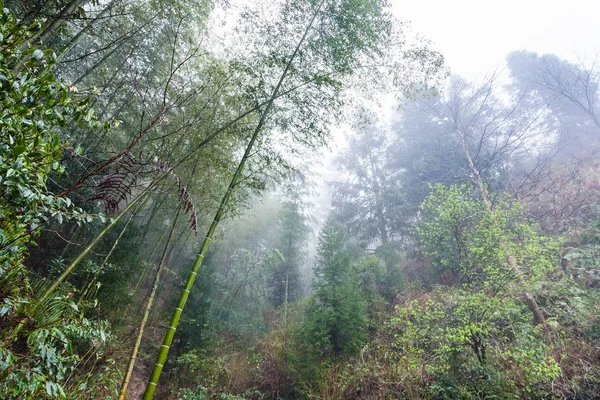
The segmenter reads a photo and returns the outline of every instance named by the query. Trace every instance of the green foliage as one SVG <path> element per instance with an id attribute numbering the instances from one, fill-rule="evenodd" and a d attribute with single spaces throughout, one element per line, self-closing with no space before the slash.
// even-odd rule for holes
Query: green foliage
<path id="1" fill-rule="evenodd" d="M 353 269 L 359 284 L 359 286 L 362 291 L 369 300 L 368 302 L 372 303 L 376 302 L 379 295 L 380 288 L 384 284 L 385 266 L 377 256 L 373 255 L 368 255 L 358 259 L 353 263 L 352 268 Z"/>
<path id="2" fill-rule="evenodd" d="M 283 254 L 278 248 L 280 241 L 287 243 L 280 235 L 279 230 L 268 228 L 276 225 L 280 206 L 272 199 L 261 205 L 255 205 L 255 211 L 225 225 L 227 235 L 214 241 L 213 251 L 209 251 L 205 260 L 205 267 L 200 273 L 198 291 L 190 294 L 190 311 L 185 311 L 180 332 L 183 341 L 189 350 L 200 347 L 213 350 L 219 348 L 218 338 L 221 334 L 234 337 L 243 341 L 252 341 L 264 333 L 267 321 L 263 318 L 263 312 L 270 307 L 272 277 L 284 262 Z"/>
<path id="3" fill-rule="evenodd" d="M 201 349 L 196 349 L 177 358 L 177 371 L 179 376 L 186 375 L 197 377 L 195 382 L 203 387 L 214 387 L 222 383 L 227 379 L 227 375 L 224 369 L 223 360 L 216 356 L 211 356 Z M 182 384 L 183 382 L 179 381 L 176 383 Z"/>
<path id="4" fill-rule="evenodd" d="M 244 57 L 236 61 L 232 68 L 236 73 L 236 79 L 244 90 L 245 96 L 259 103 L 269 97 L 277 81 L 274 77 L 278 76 L 313 17 L 314 21 L 297 53 L 297 61 L 290 68 L 286 79 L 281 88 L 282 92 L 291 91 L 274 105 L 272 122 L 291 140 L 279 144 L 283 146 L 301 143 L 317 146 L 326 143 L 332 122 L 339 122 L 344 116 L 344 105 L 349 103 L 345 97 L 345 90 L 349 88 L 357 89 L 366 97 L 372 95 L 376 88 L 395 95 L 406 89 L 418 89 L 418 84 L 440 71 L 440 54 L 411 47 L 403 39 L 399 28 L 401 23 L 393 18 L 387 1 L 377 0 L 314 0 L 306 1 L 284 0 L 250 7 L 242 16 L 242 23 L 239 29 L 242 34 L 237 48 Z"/>
<path id="5" fill-rule="evenodd" d="M 387 132 L 371 126 L 360 129 L 350 140 L 348 149 L 337 159 L 337 163 L 345 174 L 345 180 L 333 182 L 332 204 L 336 220 L 344 225 L 353 237 L 362 240 L 367 244 L 380 243 L 384 246 L 399 245 L 406 239 L 409 215 L 407 208 L 405 190 L 398 183 L 402 178 L 402 170 L 395 167 Z"/>
<path id="6" fill-rule="evenodd" d="M 95 307 L 95 292 L 76 296 L 74 287 L 65 287 L 38 305 L 36 297 L 50 285 L 46 282 L 28 274 L 23 263 L 29 245 L 45 225 L 53 221 L 60 223 L 73 218 L 77 223 L 88 222 L 93 218 L 73 206 L 71 200 L 53 196 L 46 187 L 48 177 L 66 172 L 60 160 L 66 147 L 59 137 L 59 132 L 68 124 L 98 126 L 85 101 L 76 101 L 71 97 L 68 87 L 59 82 L 50 71 L 57 61 L 52 50 L 44 48 L 34 41 L 44 25 L 39 22 L 24 24 L 5 8 L 0 13 L 0 165 L 0 186 L 3 194 L 0 200 L 0 289 L 2 300 L 0 315 L 0 331 L 2 335 L 0 346 L 0 393 L 2 398 L 73 398 L 75 392 L 84 397 L 97 384 L 105 385 L 107 392 L 114 388 L 114 378 L 109 371 L 89 378 L 94 363 L 106 357 L 103 353 L 109 337 L 106 321 L 87 319 L 84 314 Z M 21 322 L 25 328 L 22 333 L 14 325 Z"/>
<path id="7" fill-rule="evenodd" d="M 260 209 L 258 216 L 221 224 L 198 278 L 200 291 L 192 291 L 171 351 L 180 351 L 174 366 L 160 361 L 170 373 L 171 394 L 183 400 L 288 398 L 359 399 L 410 398 L 595 398 L 599 381 L 600 303 L 596 286 L 600 276 L 600 222 L 591 228 L 580 247 L 567 250 L 566 276 L 553 268 L 560 242 L 541 236 L 518 204 L 498 194 L 519 162 L 531 162 L 523 153 L 527 137 L 518 135 L 529 113 L 518 108 L 511 112 L 490 92 L 455 79 L 450 89 L 458 109 L 441 97 L 408 105 L 398 123 L 399 139 L 391 144 L 386 131 L 367 127 L 354 138 L 340 163 L 348 178 L 334 189 L 335 222 L 328 221 L 320 236 L 312 297 L 303 300 L 300 269 L 306 262 L 310 224 L 301 190 L 307 183 L 301 179 L 283 202 Z M 156 256 L 143 246 L 159 248 L 169 206 L 152 199 L 152 212 L 141 206 L 131 226 L 144 226 L 145 232 L 127 231 L 110 261 L 99 262 L 115 239 L 109 235 L 54 294 L 34 309 L 37 297 L 62 270 L 71 252 L 66 248 L 54 262 L 64 243 L 42 237 L 46 248 L 56 247 L 56 255 L 26 258 L 28 247 L 49 224 L 64 234 L 59 224 L 70 218 L 78 222 L 90 219 L 67 198 L 52 196 L 52 187 L 70 187 L 89 171 L 72 200 L 90 197 L 92 179 L 128 175 L 120 189 L 128 193 L 155 173 L 135 169 L 140 165 L 176 174 L 180 195 L 193 197 L 201 224 L 207 223 L 260 116 L 266 120 L 242 177 L 236 187 L 224 217 L 235 215 L 294 168 L 294 164 L 327 141 L 332 123 L 349 120 L 346 109 L 358 92 L 362 106 L 376 91 L 402 91 L 439 71 L 442 58 L 425 47 L 409 47 L 385 0 L 285 0 L 256 4 L 257 9 L 242 13 L 238 29 L 223 41 L 208 32 L 213 1 L 10 1 L 26 17 L 23 23 L 3 9 L 0 16 L 0 329 L 0 398 L 114 398 L 116 367 L 105 351 L 111 341 L 121 354 L 127 340 L 115 341 L 101 315 L 133 324 L 136 314 L 121 316 L 124 304 L 143 298 L 147 279 L 137 273 Z M 432 290 L 406 293 L 406 287 L 420 287 L 400 270 L 408 262 L 398 248 L 411 249 L 416 240 L 409 230 L 421 219 L 418 234 L 426 256 L 422 273 L 432 271 L 444 285 Z M 165 296 L 158 302 L 151 325 L 162 325 L 188 254 L 189 240 L 182 240 L 169 252 Z M 479 176 L 491 185 L 493 211 L 488 210 L 470 186 L 432 186 L 426 198 L 428 182 L 463 182 L 473 177 L 462 154 L 473 149 Z M 522 290 L 534 293 L 550 328 L 544 333 L 532 323 L 531 312 L 512 295 Z M 76 102 L 73 92 L 88 90 L 100 94 L 95 101 L 104 118 L 113 118 L 114 128 L 100 132 L 86 101 Z M 68 239 L 76 246 L 97 234 L 89 224 Z M 454 128 L 469 120 L 463 147 L 455 140 Z M 286 73 L 272 108 L 265 107 L 285 67 Z M 54 27 L 32 22 L 37 14 L 60 20 Z M 61 63 L 38 40 L 61 47 Z M 143 356 L 156 346 L 151 329 Z M 552 114 L 564 120 L 565 113 L 555 101 Z M 285 303 L 290 318 L 281 318 L 280 304 Z M 159 186 L 161 195 L 172 190 L 169 183 Z M 128 293 L 128 283 L 135 282 L 136 297 Z M 366 247 L 378 246 L 373 255 L 357 248 Z M 508 258 L 514 256 L 522 277 Z M 542 125 L 532 124 L 534 131 L 543 133 Z M 123 149 L 122 156 L 102 165 Z"/>
<path id="8" fill-rule="evenodd" d="M 300 277 L 300 270 L 306 258 L 306 242 L 310 232 L 310 228 L 308 224 L 308 217 L 304 214 L 302 200 L 299 195 L 292 195 L 292 199 L 284 201 L 281 205 L 278 217 L 278 237 L 276 245 L 282 257 L 281 263 L 276 267 L 270 280 L 270 298 L 273 305 L 278 306 L 284 303 L 293 301 L 301 296 L 302 288 Z"/>
<path id="9" fill-rule="evenodd" d="M 309 342 L 313 344 L 314 351 L 322 357 L 356 353 L 360 348 L 366 338 L 367 310 L 367 303 L 364 295 L 361 290 L 359 278 L 359 270 L 356 265 L 352 263 L 351 250 L 341 226 L 330 220 L 323 229 L 319 237 L 318 260 L 314 269 L 315 279 L 313 284 L 314 290 L 314 295 L 307 307 L 305 327 Z M 363 272 L 368 282 L 371 269 L 362 267 Z"/>
<path id="10" fill-rule="evenodd" d="M 572 247 L 567 249 L 564 259 L 568 260 L 568 266 L 570 270 L 578 270 L 582 275 L 586 275 L 588 279 L 595 281 L 600 279 L 600 217 L 584 232 L 582 239 L 583 244 L 578 247 Z"/>
<path id="11" fill-rule="evenodd" d="M 514 256 L 518 265 L 523 266 L 527 278 L 533 280 L 538 279 L 553 268 L 553 263 L 558 252 L 560 242 L 539 235 L 532 224 L 525 220 L 521 206 L 501 198 L 494 207 L 493 214 L 487 211 L 482 201 L 474 197 L 473 188 L 467 185 L 447 187 L 439 184 L 431 188 L 431 192 L 422 205 L 422 223 L 418 229 L 419 236 L 426 253 L 431 256 L 440 272 L 449 271 L 456 275 L 458 281 L 467 285 L 489 287 L 499 289 L 516 278 L 515 273 L 506 259 L 510 255 Z"/>
<path id="12" fill-rule="evenodd" d="M 77 210 L 73 210 L 69 198 L 57 198 L 48 193 L 45 183 L 51 174 L 63 173 L 64 169 L 60 162 L 65 147 L 59 139 L 58 130 L 66 126 L 67 122 L 83 123 L 93 121 L 84 102 L 77 102 L 72 99 L 66 86 L 57 81 L 50 69 L 56 61 L 53 51 L 33 44 L 32 40 L 43 26 L 39 21 L 30 25 L 20 24 L 16 17 L 4 8 L 0 13 L 0 107 L 0 187 L 3 194 L 0 199 L 0 276 L 17 273 L 19 269 L 16 262 L 24 255 L 24 245 L 51 219 L 61 222 L 74 214 L 81 220 L 85 219 Z"/>
<path id="13" fill-rule="evenodd" d="M 21 336 L 11 343 L 4 342 L 0 343 L 0 374 L 4 377 L 0 383 L 0 398 L 73 398 L 77 396 L 84 397 L 84 393 L 93 392 L 96 385 L 103 385 L 104 389 L 96 393 L 114 394 L 116 389 L 116 378 L 110 368 L 90 376 L 95 364 L 100 360 L 110 365 L 111 361 L 106 359 L 105 350 L 110 337 L 107 321 L 96 321 L 88 319 L 83 316 L 87 309 L 83 307 L 85 303 L 75 302 L 70 294 L 58 294 L 45 301 L 31 319 L 31 325 L 36 327 L 28 332 L 27 336 Z M 7 297 L 0 312 L 0 318 L 6 318 L 6 314 L 19 305 Z M 27 301 L 21 298 L 17 301 Z"/>
<path id="14" fill-rule="evenodd" d="M 265 395 L 256 389 L 256 384 L 262 380 L 260 366 L 264 356 L 249 349 L 231 352 L 226 343 L 221 342 L 215 351 L 207 351 L 203 348 L 195 349 L 178 357 L 174 371 L 175 379 L 171 380 L 173 393 L 178 392 L 181 399 L 228 399 L 232 400 L 239 399 L 264 399 Z"/>
<path id="15" fill-rule="evenodd" d="M 199 386 L 196 390 L 184 389 L 179 392 L 178 400 L 251 400 L 259 400 L 267 398 L 266 395 L 256 390 L 249 389 L 240 395 L 235 395 L 227 393 L 210 394 L 209 390 L 203 386 Z"/>
<path id="16" fill-rule="evenodd" d="M 420 388 L 427 397 L 460 398 L 518 398 L 520 393 L 538 393 L 547 389 L 547 384 L 560 375 L 561 371 L 539 331 L 531 325 L 527 309 L 520 306 L 513 299 L 495 297 L 483 292 L 471 292 L 459 290 L 439 290 L 435 296 L 421 300 L 412 300 L 405 305 L 397 308 L 386 329 L 394 338 L 394 345 L 399 354 L 393 356 L 400 368 L 406 370 L 408 380 L 414 385 L 425 376 L 433 381 L 429 386 Z"/>
<path id="17" fill-rule="evenodd" d="M 380 278 L 381 280 L 378 285 L 380 294 L 387 302 L 391 304 L 397 295 L 399 293 L 405 288 L 406 280 L 401 271 L 401 266 L 403 255 L 391 246 L 381 245 L 375 251 L 375 256 L 383 263 L 384 269 Z"/>
<path id="18" fill-rule="evenodd" d="M 440 289 L 435 296 L 421 302 L 415 300 L 397 309 L 395 317 L 390 320 L 401 361 L 408 370 L 416 370 L 416 376 L 427 376 L 435 381 L 427 389 L 428 396 L 450 398 L 490 397 L 509 398 L 535 392 L 539 395 L 548 389 L 547 384 L 561 374 L 560 366 L 550 355 L 551 349 L 531 323 L 529 312 L 513 298 L 510 283 L 517 280 L 516 272 L 508 262 L 508 257 L 513 256 L 526 275 L 519 277 L 519 282 L 532 287 L 554 269 L 553 264 L 559 249 L 559 241 L 541 237 L 523 216 L 522 207 L 506 198 L 499 198 L 491 213 L 481 200 L 475 197 L 473 188 L 467 185 L 448 187 L 436 184 L 422 205 L 422 222 L 418 229 L 420 239 L 426 253 L 433 258 L 433 266 L 446 283 L 460 283 L 457 289 Z"/>

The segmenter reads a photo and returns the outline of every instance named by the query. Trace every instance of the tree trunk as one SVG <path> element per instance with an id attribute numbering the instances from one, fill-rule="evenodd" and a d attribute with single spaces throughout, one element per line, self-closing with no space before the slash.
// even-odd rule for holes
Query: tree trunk
<path id="1" fill-rule="evenodd" d="M 290 266 L 288 261 L 286 264 L 285 289 L 284 300 L 284 326 L 287 326 L 287 316 L 288 303 L 288 299 L 289 277 L 289 270 Z"/>
<path id="2" fill-rule="evenodd" d="M 292 221 L 292 225 L 290 229 L 288 240 L 288 254 L 287 252 L 288 259 L 286 262 L 285 286 L 284 293 L 284 326 L 287 326 L 288 305 L 289 295 L 289 272 L 291 264 L 293 239 L 294 225 L 295 221 Z M 298 211 L 298 206 L 295 200 L 294 203 L 294 218 Z"/>
<path id="3" fill-rule="evenodd" d="M 113 244 L 109 252 L 108 252 L 100 266 L 101 270 L 107 263 L 117 246 L 127 229 L 130 223 L 133 219 L 139 210 L 144 206 L 147 201 L 148 197 L 147 197 L 145 201 L 141 204 L 139 208 L 133 212 L 131 214 L 120 233 Z"/>
<path id="4" fill-rule="evenodd" d="M 50 18 L 46 21 L 46 25 L 44 31 L 40 35 L 40 39 L 45 43 L 53 32 L 61 26 L 69 15 L 70 15 L 80 6 L 84 4 L 84 0 L 73 0 L 68 4 L 54 17 Z"/>
<path id="5" fill-rule="evenodd" d="M 493 223 L 497 223 L 495 212 L 488 193 L 487 189 L 484 184 L 477 167 L 472 158 L 463 133 L 458 128 L 454 128 L 462 149 L 468 162 L 473 178 L 481 197 L 487 211 L 492 218 Z M 549 332 L 543 312 L 540 308 L 535 299 L 528 291 L 524 290 L 519 293 L 534 316 L 537 322 L 543 326 L 545 332 Z M 508 244 L 504 238 L 502 238 L 502 245 L 507 255 L 507 262 L 516 275 L 519 284 L 524 283 L 522 272 L 520 267 L 516 261 L 514 256 L 510 250 Z"/>

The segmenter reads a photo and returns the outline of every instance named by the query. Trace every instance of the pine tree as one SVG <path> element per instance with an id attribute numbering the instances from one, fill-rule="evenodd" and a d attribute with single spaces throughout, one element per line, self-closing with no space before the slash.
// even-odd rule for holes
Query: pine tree
<path id="1" fill-rule="evenodd" d="M 307 309 L 307 327 L 309 339 L 321 354 L 339 355 L 351 353 L 359 348 L 365 339 L 367 319 L 367 303 L 361 290 L 359 278 L 355 266 L 352 262 L 352 252 L 341 226 L 331 220 L 326 223 L 319 237 L 318 252 L 318 260 L 314 270 L 315 277 L 314 286 L 315 293 Z"/>

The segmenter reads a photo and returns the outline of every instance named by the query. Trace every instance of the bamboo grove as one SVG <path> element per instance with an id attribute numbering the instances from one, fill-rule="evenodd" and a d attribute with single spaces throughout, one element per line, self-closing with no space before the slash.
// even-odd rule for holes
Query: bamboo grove
<path id="1" fill-rule="evenodd" d="M 506 68 L 475 82 L 452 74 L 432 45 L 392 13 L 396 5 L 383 0 L 276 0 L 258 4 L 205 0 L 3 0 L 0 17 L 0 294 L 0 399 L 285 399 L 596 398 L 600 383 L 599 200 L 598 174 L 600 73 L 594 63 L 573 63 L 550 54 L 516 51 L 508 55 Z M 331 147 L 338 150 L 335 159 L 328 162 Z"/>

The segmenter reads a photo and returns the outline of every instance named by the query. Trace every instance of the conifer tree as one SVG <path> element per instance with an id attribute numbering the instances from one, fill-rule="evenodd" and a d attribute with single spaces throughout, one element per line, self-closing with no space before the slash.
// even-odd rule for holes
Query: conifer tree
<path id="1" fill-rule="evenodd" d="M 348 354 L 358 349 L 365 339 L 367 319 L 367 303 L 361 289 L 356 267 L 352 262 L 353 258 L 352 250 L 348 244 L 346 236 L 341 225 L 329 220 L 324 227 L 319 237 L 318 248 L 318 259 L 315 268 L 314 295 L 307 309 L 307 327 L 310 340 L 316 347 L 321 354 L 337 356 L 343 354 Z"/>

